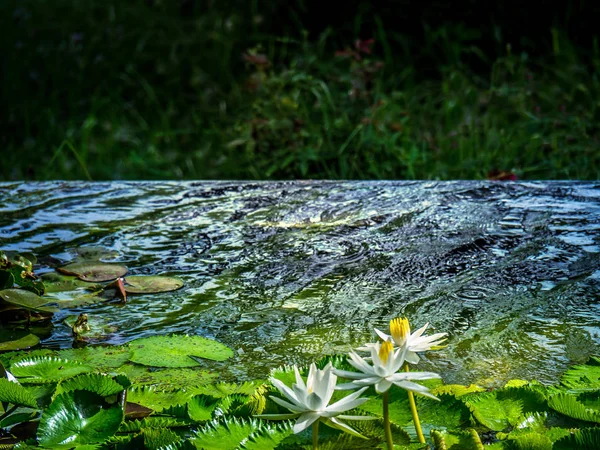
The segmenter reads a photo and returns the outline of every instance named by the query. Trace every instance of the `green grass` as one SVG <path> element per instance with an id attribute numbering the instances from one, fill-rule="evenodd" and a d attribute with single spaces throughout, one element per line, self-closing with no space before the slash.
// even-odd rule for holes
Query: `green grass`
<path id="1" fill-rule="evenodd" d="M 314 39 L 264 35 L 259 21 L 246 20 L 243 12 L 212 11 L 191 20 L 180 19 L 176 2 L 158 2 L 152 7 L 130 2 L 7 0 L 0 5 L 0 19 L 5 38 L 0 43 L 0 51 L 5 55 L 3 96 L 0 179 L 278 179 L 301 178 L 363 179 L 486 179 L 492 171 L 511 172 L 521 179 L 600 179 L 600 52 L 596 41 L 592 54 L 574 48 L 557 29 L 548 34 L 548 50 L 534 60 L 526 54 L 513 54 L 508 45 L 501 55 L 485 55 L 477 46 L 477 33 L 459 26 L 427 30 L 425 46 L 415 54 L 408 37 L 377 27 L 372 55 L 355 51 L 353 42 L 343 42 L 331 30 Z M 264 55 L 270 64 L 265 67 L 242 54 Z M 486 69 L 474 71 L 465 61 L 479 59 Z M 437 62 L 431 70 L 422 70 L 424 60 Z M 346 56 L 334 56 L 335 50 L 348 50 Z"/>

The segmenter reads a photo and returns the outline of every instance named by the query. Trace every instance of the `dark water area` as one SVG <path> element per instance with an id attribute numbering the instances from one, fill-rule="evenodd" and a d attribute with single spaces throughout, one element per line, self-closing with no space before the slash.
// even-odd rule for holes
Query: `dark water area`
<path id="1" fill-rule="evenodd" d="M 303 182 L 220 182 L 0 183 L 0 250 L 35 253 L 40 260 L 39 275 L 73 259 L 73 249 L 101 246 L 118 255 L 107 260 L 128 266 L 130 275 L 157 274 L 177 276 L 186 283 L 182 290 L 163 294 L 132 296 L 126 304 L 104 303 L 58 312 L 41 346 L 56 348 L 72 347 L 71 330 L 61 320 L 83 311 L 106 320 L 116 330 L 107 336 L 104 343 L 119 344 L 140 337 L 173 332 L 212 337 L 234 348 L 237 354 L 228 367 L 234 378 L 264 377 L 270 368 L 292 363 L 305 364 L 326 354 L 341 353 L 375 339 L 372 326 L 385 330 L 390 319 L 406 315 L 415 328 L 429 321 L 432 331 L 449 333 L 447 348 L 427 354 L 419 367 L 440 372 L 445 381 L 493 386 L 514 377 L 551 382 L 568 366 L 598 352 L 600 341 L 600 183 L 580 182 Z"/>

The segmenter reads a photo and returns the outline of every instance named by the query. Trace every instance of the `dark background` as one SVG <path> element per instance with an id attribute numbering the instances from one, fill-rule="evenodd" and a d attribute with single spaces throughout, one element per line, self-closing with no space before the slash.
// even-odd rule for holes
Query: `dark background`
<path id="1" fill-rule="evenodd" d="M 350 1 L 338 4 L 312 1 L 266 2 L 257 1 L 61 0 L 7 0 L 0 6 L 2 86 L 0 109 L 0 142 L 4 156 L 0 175 L 3 180 L 21 179 L 288 178 L 598 178 L 599 69 L 598 2 L 482 2 Z"/>

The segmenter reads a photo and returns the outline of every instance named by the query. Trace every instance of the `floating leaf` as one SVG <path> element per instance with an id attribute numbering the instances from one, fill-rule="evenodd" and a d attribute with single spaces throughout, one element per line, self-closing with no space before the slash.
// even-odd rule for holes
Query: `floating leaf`
<path id="1" fill-rule="evenodd" d="M 52 313 L 59 311 L 55 308 L 48 306 L 48 300 L 32 292 L 21 289 L 8 289 L 0 291 L 0 298 L 5 302 L 28 310 Z"/>
<path id="2" fill-rule="evenodd" d="M 101 396 L 92 392 L 81 390 L 60 394 L 42 415 L 37 435 L 39 443 L 44 446 L 67 444 L 74 446 L 78 444 L 90 444 L 103 442 L 117 431 L 123 419 L 123 410 L 119 407 L 108 407 Z"/>
<path id="3" fill-rule="evenodd" d="M 174 291 L 180 289 L 184 284 L 180 279 L 163 276 L 129 276 L 124 279 L 125 289 L 128 294 L 141 294 L 156 293 Z"/>
<path id="4" fill-rule="evenodd" d="M 175 390 L 160 390 L 153 386 L 145 386 L 143 387 L 132 387 L 128 389 L 127 397 L 127 401 L 141 405 L 159 412 L 167 408 L 178 405 L 185 405 L 194 394 L 183 389 Z"/>
<path id="5" fill-rule="evenodd" d="M 560 393 L 551 396 L 548 400 L 548 405 L 553 409 L 567 416 L 580 420 L 597 423 L 600 423 L 600 410 L 591 408 L 582 403 L 577 396 L 566 393 Z"/>
<path id="6" fill-rule="evenodd" d="M 577 430 L 562 438 L 553 443 L 553 450 L 596 450 L 600 448 L 600 428 L 595 427 L 593 428 L 585 428 Z"/>
<path id="7" fill-rule="evenodd" d="M 226 419 L 222 422 L 215 420 L 209 423 L 204 427 L 198 430 L 196 437 L 189 440 L 197 449 L 208 450 L 234 450 L 239 448 L 242 442 L 246 440 L 253 432 L 258 431 L 260 422 L 256 420 L 251 420 L 247 421 L 242 419 L 239 420 L 234 418 L 229 420 Z"/>
<path id="8" fill-rule="evenodd" d="M 39 357 L 35 358 L 26 358 L 13 363 L 10 368 L 14 376 L 18 378 L 20 382 L 27 383 L 45 383 L 69 378 L 79 374 L 91 371 L 92 368 L 75 361 L 71 361 L 53 357 Z"/>
<path id="9" fill-rule="evenodd" d="M 174 445 L 182 441 L 182 438 L 172 431 L 168 429 L 145 428 L 141 430 L 144 442 L 144 448 L 150 450 L 156 450 L 175 449 Z"/>
<path id="10" fill-rule="evenodd" d="M 463 397 L 465 403 L 472 412 L 477 421 L 488 428 L 495 431 L 502 431 L 517 423 L 523 412 L 523 404 L 517 399 L 511 398 L 507 398 L 500 401 L 498 398 L 497 391 L 483 393 L 473 394 Z"/>
<path id="11" fill-rule="evenodd" d="M 201 364 L 194 358 L 202 358 L 221 361 L 233 356 L 233 351 L 228 347 L 218 342 L 199 336 L 174 335 L 170 336 L 156 336 L 134 340 L 129 344 L 132 351 L 131 361 L 141 364 L 158 367 L 192 367 Z"/>
<path id="12" fill-rule="evenodd" d="M 40 277 L 46 288 L 46 293 L 52 293 L 70 291 L 80 288 L 84 288 L 88 289 L 93 286 L 89 282 L 83 281 L 74 276 L 68 276 L 53 272 L 42 274 Z"/>
<path id="13" fill-rule="evenodd" d="M 564 373 L 561 379 L 561 384 L 570 389 L 596 389 L 600 388 L 600 358 L 592 356 L 587 364 L 574 366 Z"/>
<path id="14" fill-rule="evenodd" d="M 33 347 L 39 344 L 40 340 L 37 336 L 24 330 L 0 330 L 0 351 L 10 351 L 26 349 Z"/>
<path id="15" fill-rule="evenodd" d="M 280 447 L 278 446 L 282 441 L 293 433 L 293 422 L 288 421 L 277 423 L 263 423 L 256 431 L 251 434 L 241 447 L 246 450 L 273 450 Z"/>
<path id="16" fill-rule="evenodd" d="M 98 261 L 116 259 L 119 255 L 118 251 L 113 250 L 99 246 L 88 246 L 84 247 L 71 248 L 67 251 L 74 255 L 77 260 L 90 261 Z"/>
<path id="17" fill-rule="evenodd" d="M 148 367 L 135 364 L 129 364 L 119 368 L 119 372 L 126 374 L 133 384 L 138 385 L 156 385 L 163 389 L 177 388 L 183 386 L 189 388 L 207 385 L 214 382 L 219 375 L 217 373 L 211 372 L 197 368 L 173 368 L 161 370 L 151 369 Z"/>
<path id="18" fill-rule="evenodd" d="M 146 417 L 141 420 L 132 420 L 123 422 L 118 431 L 120 433 L 125 433 L 138 432 L 145 428 L 176 428 L 187 427 L 193 423 L 193 421 L 178 418 L 168 417 L 157 417 Z"/>
<path id="19" fill-rule="evenodd" d="M 32 408 L 38 408 L 36 400 L 34 396 L 22 386 L 18 383 L 12 382 L 5 378 L 0 378 L 0 402 L 5 402 L 13 405 L 24 406 Z"/>
<path id="20" fill-rule="evenodd" d="M 126 388 L 116 381 L 111 376 L 97 373 L 86 373 L 63 381 L 57 385 L 55 396 L 59 395 L 63 393 L 78 390 L 87 390 L 95 393 L 103 397 L 105 397 L 116 394 L 123 391 Z"/>
<path id="21" fill-rule="evenodd" d="M 76 360 L 96 369 L 104 370 L 119 368 L 129 360 L 131 353 L 130 349 L 126 346 L 88 346 L 78 349 L 68 349 L 62 350 L 57 354 L 64 359 Z"/>
<path id="22" fill-rule="evenodd" d="M 435 395 L 448 394 L 453 396 L 458 397 L 471 393 L 478 392 L 482 392 L 486 390 L 473 384 L 466 386 L 455 384 L 451 384 L 449 385 L 441 385 L 434 388 L 431 392 Z"/>
<path id="23" fill-rule="evenodd" d="M 84 281 L 97 282 L 111 281 L 123 276 L 127 273 L 127 268 L 119 265 L 94 262 L 84 262 L 80 263 L 74 263 L 57 269 L 57 271 L 66 275 L 73 275 Z"/>
<path id="24" fill-rule="evenodd" d="M 220 402 L 217 398 L 201 394 L 196 396 L 195 396 L 187 402 L 189 417 L 196 422 L 213 420 L 213 414 Z"/>

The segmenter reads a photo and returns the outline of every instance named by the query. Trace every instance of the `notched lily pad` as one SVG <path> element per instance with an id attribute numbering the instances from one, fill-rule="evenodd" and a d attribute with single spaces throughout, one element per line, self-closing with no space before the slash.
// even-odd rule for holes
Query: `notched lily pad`
<path id="1" fill-rule="evenodd" d="M 125 291 L 129 294 L 139 294 L 156 293 L 174 291 L 183 287 L 184 283 L 180 279 L 164 276 L 129 276 L 124 279 Z"/>
<path id="2" fill-rule="evenodd" d="M 41 340 L 35 335 L 23 330 L 4 330 L 0 332 L 0 351 L 10 351 L 28 349 L 37 345 Z"/>
<path id="3" fill-rule="evenodd" d="M 89 372 L 93 369 L 86 365 L 77 362 L 51 357 L 36 357 L 32 358 L 26 358 L 12 363 L 10 367 L 11 373 L 23 383 L 45 383 L 62 380 L 83 373 Z"/>
<path id="4" fill-rule="evenodd" d="M 199 336 L 175 335 L 171 336 L 156 336 L 138 339 L 130 343 L 130 347 L 132 351 L 131 361 L 148 366 L 163 367 L 191 367 L 200 365 L 197 358 L 203 358 L 218 361 L 222 361 L 233 356 L 233 351 L 225 345 L 210 339 Z"/>
<path id="5" fill-rule="evenodd" d="M 57 312 L 57 309 L 49 306 L 47 300 L 29 291 L 21 289 L 8 289 L 0 291 L 0 297 L 3 301 L 12 305 L 34 311 L 51 312 Z"/>
<path id="6" fill-rule="evenodd" d="M 75 276 L 84 281 L 93 282 L 101 282 L 114 280 L 125 275 L 127 272 L 127 268 L 119 265 L 96 262 L 84 262 L 80 263 L 75 263 L 55 269 L 62 274 Z"/>

